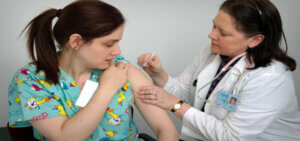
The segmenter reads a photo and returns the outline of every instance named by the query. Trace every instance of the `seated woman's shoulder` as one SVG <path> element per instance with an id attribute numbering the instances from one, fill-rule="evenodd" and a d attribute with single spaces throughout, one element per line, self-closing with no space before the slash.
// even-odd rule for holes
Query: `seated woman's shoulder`
<path id="1" fill-rule="evenodd" d="M 24 66 L 17 70 L 14 76 L 14 80 L 15 79 L 19 81 L 29 80 L 40 81 L 45 81 L 46 77 L 45 78 L 45 74 L 42 70 L 38 72 L 36 72 L 37 69 L 35 64 L 33 63 L 28 63 L 28 64 Z"/>

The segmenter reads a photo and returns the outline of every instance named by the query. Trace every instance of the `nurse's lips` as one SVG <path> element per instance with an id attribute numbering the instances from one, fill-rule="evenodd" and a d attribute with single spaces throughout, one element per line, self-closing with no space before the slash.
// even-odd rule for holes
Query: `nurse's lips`
<path id="1" fill-rule="evenodd" d="M 219 46 L 217 44 L 212 42 L 211 45 L 214 46 Z"/>

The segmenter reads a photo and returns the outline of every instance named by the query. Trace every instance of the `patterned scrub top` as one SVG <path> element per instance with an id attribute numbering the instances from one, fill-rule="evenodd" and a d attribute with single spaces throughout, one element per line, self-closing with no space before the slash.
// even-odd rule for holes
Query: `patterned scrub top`
<path id="1" fill-rule="evenodd" d="M 32 125 L 27 121 L 62 116 L 66 116 L 70 118 L 76 114 L 81 109 L 75 103 L 79 96 L 80 89 L 76 84 L 76 83 L 67 73 L 60 69 L 59 84 L 53 85 L 45 81 L 45 74 L 41 71 L 36 74 L 36 66 L 32 64 L 28 64 L 16 72 L 10 85 L 8 90 L 9 114 L 9 126 L 14 127 L 27 127 Z M 124 85 L 113 97 L 100 123 L 92 134 L 85 140 L 89 141 L 124 140 L 137 140 L 137 129 L 132 117 L 131 116 L 132 112 L 130 106 L 134 103 L 134 99 L 129 81 L 127 81 Z M 99 78 L 103 71 L 98 69 L 94 69 L 91 74 L 90 80 L 94 81 L 99 83 Z M 45 137 L 35 129 L 33 127 L 34 133 L 34 137 L 39 140 L 48 141 Z M 118 57 L 115 61 L 123 61 L 123 58 Z"/>

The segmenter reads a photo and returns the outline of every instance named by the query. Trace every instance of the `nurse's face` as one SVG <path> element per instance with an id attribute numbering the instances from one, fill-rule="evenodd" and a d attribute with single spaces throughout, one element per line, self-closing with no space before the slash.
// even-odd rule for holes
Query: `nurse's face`
<path id="1" fill-rule="evenodd" d="M 91 68 L 106 69 L 110 64 L 112 60 L 115 56 L 120 55 L 121 51 L 120 49 L 119 42 L 121 39 L 123 34 L 124 28 L 123 24 L 115 30 L 110 34 L 106 36 L 93 39 L 92 41 L 81 46 L 79 52 L 78 57 L 82 60 L 84 64 L 88 64 L 89 66 L 87 67 Z"/>
<path id="2" fill-rule="evenodd" d="M 238 31 L 237 32 L 235 21 L 230 15 L 220 10 L 216 16 L 213 20 L 213 28 L 210 34 L 209 33 L 209 37 L 211 40 L 211 50 L 213 53 L 228 56 L 232 58 L 246 51 L 249 44 L 251 40 L 248 38 L 242 33 Z"/>

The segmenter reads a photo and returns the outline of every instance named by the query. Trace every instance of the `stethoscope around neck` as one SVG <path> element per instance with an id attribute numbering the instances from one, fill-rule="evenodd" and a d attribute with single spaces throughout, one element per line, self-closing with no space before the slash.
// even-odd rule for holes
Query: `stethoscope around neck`
<path id="1" fill-rule="evenodd" d="M 203 98 L 199 95 L 198 95 L 200 91 L 208 85 L 212 83 L 214 81 L 224 72 L 234 67 L 228 67 L 238 59 L 246 55 L 248 53 L 244 52 L 240 54 L 235 57 L 228 62 L 221 70 L 213 79 L 202 86 L 197 90 L 196 94 L 199 99 L 202 99 L 206 101 L 204 102 L 209 102 L 208 100 L 210 99 L 208 98 L 209 99 Z M 241 77 L 247 70 L 247 68 L 248 68 L 250 64 L 248 63 L 243 72 L 239 74 L 239 78 L 238 79 L 233 85 L 229 92 L 230 93 L 232 93 L 235 86 Z M 197 81 L 199 81 L 198 79 Z"/>

